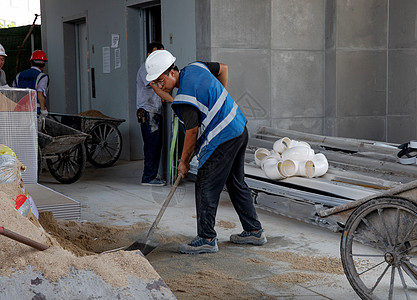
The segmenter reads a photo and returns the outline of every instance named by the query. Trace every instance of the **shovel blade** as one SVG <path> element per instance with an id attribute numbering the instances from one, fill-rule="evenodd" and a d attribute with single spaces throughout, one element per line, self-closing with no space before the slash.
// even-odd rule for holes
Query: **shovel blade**
<path id="1" fill-rule="evenodd" d="M 144 256 L 145 256 L 154 250 L 157 246 L 157 244 L 153 242 L 149 241 L 143 241 L 137 240 L 139 241 L 136 241 L 125 249 L 123 250 L 127 251 L 131 251 L 140 250 Z"/>

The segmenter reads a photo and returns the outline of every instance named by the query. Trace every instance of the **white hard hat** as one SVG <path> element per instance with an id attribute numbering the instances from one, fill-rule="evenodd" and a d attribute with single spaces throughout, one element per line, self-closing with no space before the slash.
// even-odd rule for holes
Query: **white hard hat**
<path id="1" fill-rule="evenodd" d="M 169 51 L 165 50 L 156 50 L 150 54 L 146 60 L 145 65 L 145 66 L 147 73 L 146 80 L 148 81 L 152 81 L 156 79 L 164 72 L 174 63 L 176 59 Z"/>
<path id="2" fill-rule="evenodd" d="M 0 55 L 4 56 L 8 56 L 7 55 L 3 46 L 0 44 Z"/>

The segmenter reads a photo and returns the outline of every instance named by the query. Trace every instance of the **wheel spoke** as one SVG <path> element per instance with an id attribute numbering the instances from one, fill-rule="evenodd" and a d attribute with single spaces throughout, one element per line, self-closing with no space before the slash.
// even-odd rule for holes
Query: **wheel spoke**
<path id="1" fill-rule="evenodd" d="M 386 273 L 390 267 L 390 265 L 387 265 L 383 272 L 382 273 L 378 278 L 375 284 L 370 291 L 373 292 L 379 284 L 384 276 L 385 276 Z"/>
<path id="2" fill-rule="evenodd" d="M 106 150 L 110 157 L 112 157 L 112 154 L 108 148 L 108 147 L 103 148 Z"/>
<path id="3" fill-rule="evenodd" d="M 406 282 L 405 282 L 403 274 L 401 270 L 401 267 L 399 267 L 398 270 L 398 272 L 400 276 L 401 281 L 406 297 L 407 300 L 411 300 L 410 299 L 408 291 L 408 288 Z"/>
<path id="4" fill-rule="evenodd" d="M 417 286 L 417 266 L 408 261 L 403 261 L 401 265 L 401 266 L 405 272 L 414 282 Z"/>
<path id="5" fill-rule="evenodd" d="M 89 133 L 93 137 L 89 139 L 87 143 L 88 145 L 88 159 L 94 166 L 99 167 L 107 167 L 112 165 L 116 162 L 119 157 L 121 152 L 121 148 L 122 144 L 121 135 L 115 124 L 109 123 L 99 123 L 92 128 Z"/>
<path id="6" fill-rule="evenodd" d="M 104 138 L 103 135 L 104 137 L 102 126 L 100 126 L 99 129 L 99 139 L 101 142 Z"/>
<path id="7" fill-rule="evenodd" d="M 109 126 L 106 125 L 105 127 L 106 131 L 105 136 L 105 140 L 108 140 L 109 138 L 113 133 L 113 129 Z"/>
<path id="8" fill-rule="evenodd" d="M 103 151 L 102 147 L 97 147 L 95 152 L 94 155 L 95 153 L 94 159 L 99 161 L 101 163 L 103 160 Z"/>
<path id="9" fill-rule="evenodd" d="M 402 239 L 401 244 L 404 244 L 408 239 L 412 232 L 413 233 L 415 229 L 416 231 L 417 222 L 417 218 L 416 218 L 413 223 L 413 225 L 412 225 L 410 230 L 406 233 L 405 237 Z M 415 247 L 414 245 L 413 249 Z"/>
<path id="10" fill-rule="evenodd" d="M 394 245 L 397 245 L 398 243 L 398 239 L 400 223 L 400 210 L 401 209 L 397 208 L 396 219 L 396 228 L 395 241 Z"/>
<path id="11" fill-rule="evenodd" d="M 385 263 L 385 261 L 383 261 L 379 263 L 370 268 L 369 268 L 366 270 L 360 273 L 358 273 L 358 275 L 362 275 L 371 270 Z"/>
<path id="12" fill-rule="evenodd" d="M 384 255 L 382 254 L 374 254 L 376 255 L 370 254 L 351 254 L 352 257 L 357 257 L 355 256 L 362 257 L 384 257 Z"/>
<path id="13" fill-rule="evenodd" d="M 108 144 L 106 148 L 107 150 L 108 148 L 110 152 L 111 149 L 112 152 L 116 152 L 118 149 L 114 147 L 110 146 L 110 144 Z"/>
<path id="14" fill-rule="evenodd" d="M 361 218 L 361 221 L 371 230 L 374 235 L 376 239 L 381 241 L 385 247 L 389 246 L 385 243 L 384 239 L 376 229 L 372 226 L 371 226 L 366 218 Z M 380 249 L 379 246 L 378 248 Z"/>
<path id="15" fill-rule="evenodd" d="M 384 253 L 385 251 L 386 250 L 380 247 L 380 246 L 376 244 L 371 242 L 372 241 L 366 241 L 362 238 L 360 238 L 358 234 L 355 233 L 354 236 L 357 240 L 366 245 L 370 246 L 370 247 L 378 250 Z"/>
<path id="16" fill-rule="evenodd" d="M 387 241 L 390 247 L 392 247 L 393 243 L 392 245 L 391 237 L 389 235 L 389 231 L 388 231 L 384 217 L 382 216 L 382 212 L 385 211 L 381 208 L 378 208 L 378 213 L 380 220 L 382 223 L 384 227 Z"/>
<path id="17" fill-rule="evenodd" d="M 392 300 L 393 294 L 394 285 L 395 279 L 395 267 L 392 267 L 391 274 L 390 286 L 389 291 L 389 295 L 388 299 L 391 300 Z"/>

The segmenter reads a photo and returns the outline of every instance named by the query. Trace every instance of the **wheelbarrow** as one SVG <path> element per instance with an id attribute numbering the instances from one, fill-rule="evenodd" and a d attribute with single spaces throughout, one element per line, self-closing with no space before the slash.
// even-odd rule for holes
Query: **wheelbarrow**
<path id="1" fill-rule="evenodd" d="M 47 166 L 52 176 L 61 183 L 69 184 L 75 182 L 80 178 L 85 167 L 87 158 L 85 145 L 84 142 L 89 136 L 89 135 L 51 119 L 42 117 L 38 117 L 38 169 L 40 173 L 42 165 L 42 160 L 46 159 Z"/>
<path id="2" fill-rule="evenodd" d="M 85 142 L 87 156 L 87 160 L 94 166 L 99 168 L 110 167 L 117 161 L 120 156 L 122 149 L 122 135 L 117 127 L 126 120 L 122 119 L 118 119 L 106 116 L 95 110 L 92 110 L 78 114 L 50 113 L 48 116 L 59 122 L 89 135 Z"/>

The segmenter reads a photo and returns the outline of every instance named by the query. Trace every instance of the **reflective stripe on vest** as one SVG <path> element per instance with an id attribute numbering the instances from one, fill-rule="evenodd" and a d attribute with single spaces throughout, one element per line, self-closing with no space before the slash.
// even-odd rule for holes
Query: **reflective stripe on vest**
<path id="1" fill-rule="evenodd" d="M 180 84 L 178 92 L 173 102 L 172 107 L 178 116 L 180 120 L 182 119 L 176 107 L 177 104 L 189 104 L 195 106 L 201 113 L 201 122 L 196 149 L 198 152 L 199 164 L 199 168 L 201 167 L 218 145 L 239 135 L 243 132 L 246 123 L 246 119 L 236 103 L 233 100 L 226 90 L 216 78 L 212 75 L 207 67 L 201 63 L 193 63 L 186 67 L 181 71 L 183 76 L 180 76 Z"/>

